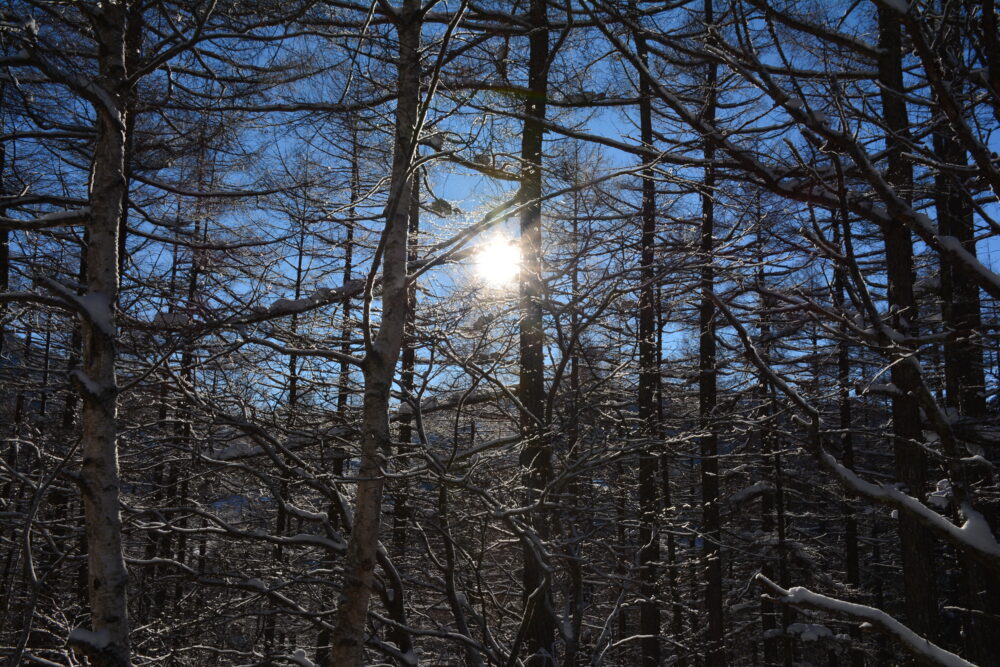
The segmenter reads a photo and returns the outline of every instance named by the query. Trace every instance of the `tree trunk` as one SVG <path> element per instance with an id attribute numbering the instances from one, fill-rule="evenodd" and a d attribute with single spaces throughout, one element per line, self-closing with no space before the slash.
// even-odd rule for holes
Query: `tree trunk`
<path id="1" fill-rule="evenodd" d="M 542 306 L 542 232 L 541 228 L 542 154 L 547 89 L 549 36 L 546 0 L 531 0 L 528 19 L 533 28 L 529 34 L 528 93 L 526 100 L 521 152 L 522 166 L 520 197 L 523 207 L 520 220 L 521 244 L 520 309 L 520 376 L 518 396 L 524 409 L 520 418 L 522 445 L 520 459 L 528 504 L 538 501 L 552 475 L 551 452 L 545 432 L 544 337 Z M 525 608 L 524 628 L 529 657 L 526 663 L 529 667 L 554 666 L 554 620 L 552 616 L 550 585 L 539 555 L 533 547 L 525 543 L 523 547 L 523 597 Z M 549 531 L 545 513 L 537 509 L 529 519 L 531 527 L 540 540 L 548 540 Z"/>
<path id="2" fill-rule="evenodd" d="M 893 11 L 880 6 L 878 11 L 880 56 L 878 68 L 888 153 L 887 180 L 901 199 L 909 200 L 912 195 L 912 166 L 904 154 L 909 133 L 909 121 L 905 101 L 902 96 L 903 85 L 900 23 Z M 893 447 L 897 476 L 912 497 L 923 499 L 927 486 L 927 455 L 915 443 L 923 440 L 917 393 L 920 382 L 918 370 L 906 362 L 892 364 L 891 380 L 901 392 L 892 399 Z M 933 562 L 933 539 L 930 533 L 912 517 L 902 514 L 898 526 L 901 544 L 906 617 L 910 628 L 930 640 L 935 633 L 937 609 Z M 883 229 L 889 288 L 889 303 L 892 313 L 891 326 L 904 335 L 915 335 L 917 312 L 913 288 L 914 278 L 912 242 L 909 230 L 899 224 L 889 224 Z"/>
<path id="3" fill-rule="evenodd" d="M 344 565 L 344 580 L 338 606 L 331 650 L 323 667 L 355 667 L 363 664 L 365 629 L 379 541 L 382 496 L 385 480 L 382 470 L 390 447 L 389 402 L 393 379 L 402 344 L 407 308 L 407 249 L 408 221 L 413 183 L 411 164 L 415 148 L 419 101 L 421 19 L 418 0 L 407 0 L 396 19 L 398 35 L 398 93 L 395 122 L 395 144 L 386 223 L 381 239 L 383 288 L 381 321 L 374 337 L 366 340 L 366 352 L 362 366 L 364 381 L 361 448 L 353 524 Z"/>
<path id="4" fill-rule="evenodd" d="M 852 407 L 850 397 L 851 385 L 850 344 L 848 339 L 849 333 L 844 325 L 841 330 L 843 336 L 838 342 L 837 354 L 839 427 L 842 431 L 841 440 L 841 460 L 844 466 L 850 470 L 855 471 L 855 460 Z M 855 592 L 860 592 L 860 563 L 858 537 L 858 521 L 852 500 L 848 498 L 844 504 L 846 514 L 844 540 L 844 547 L 846 582 Z M 847 283 L 846 270 L 839 264 L 834 270 L 834 304 L 839 312 L 845 312 L 845 295 Z M 855 623 L 850 626 L 851 641 L 850 658 L 851 667 L 864 667 L 864 654 L 861 648 L 862 636 L 860 629 Z M 840 232 L 834 231 L 834 247 L 840 246 Z M 839 223 L 835 223 L 835 231 L 839 229 Z"/>
<path id="5" fill-rule="evenodd" d="M 400 379 L 400 388 L 405 395 L 413 396 L 415 385 L 415 371 L 416 349 L 415 339 L 416 317 L 416 280 L 410 283 L 407 293 L 407 309 Z M 408 481 L 404 478 L 397 478 L 393 511 L 393 552 L 395 557 L 400 558 L 405 557 L 407 526 L 410 514 Z M 419 178 L 416 174 L 409 214 L 409 236 L 408 261 L 412 263 L 417 260 L 417 239 L 420 221 L 420 203 Z M 408 413 L 399 420 L 399 443 L 396 453 L 404 466 L 410 454 L 413 433 L 412 415 Z"/>
<path id="6" fill-rule="evenodd" d="M 712 297 L 714 289 L 714 203 L 716 176 L 712 162 L 715 156 L 715 142 L 710 136 L 704 136 L 705 171 L 702 194 L 702 222 L 700 240 L 700 286 L 702 297 L 699 315 L 699 412 L 702 428 L 707 434 L 700 441 L 702 507 L 703 559 L 705 570 L 705 606 L 708 619 L 705 650 L 707 667 L 721 667 L 727 663 L 724 644 L 723 591 L 720 545 L 721 533 L 719 503 L 719 487 L 718 438 L 715 426 L 717 398 L 716 376 L 717 370 L 715 307 Z M 705 109 L 703 114 L 706 125 L 713 126 L 715 121 L 717 87 L 717 65 L 711 62 L 707 65 Z M 704 11 L 706 24 L 711 26 L 714 20 L 712 0 L 705 0 Z"/>
<path id="7" fill-rule="evenodd" d="M 83 461 L 80 479 L 85 517 L 89 597 L 93 635 L 75 631 L 71 639 L 78 643 L 95 667 L 123 667 L 130 664 L 129 629 L 126 602 L 127 573 L 123 556 L 119 496 L 119 477 L 116 438 L 117 401 L 115 308 L 119 287 L 119 236 L 127 187 L 126 170 L 126 107 L 127 87 L 125 57 L 126 4 L 106 1 L 94 18 L 98 47 L 99 86 L 103 94 L 95 102 L 97 133 L 90 179 L 86 287 L 87 291 L 82 300 L 87 312 L 83 320 L 83 368 L 74 373 L 82 399 L 82 445 Z"/>
<path id="8" fill-rule="evenodd" d="M 351 131 L 350 202 L 343 245 L 344 249 L 344 265 L 342 269 L 342 284 L 346 285 L 352 280 L 353 260 L 354 228 L 357 220 L 356 204 L 360 197 L 360 175 L 358 135 L 356 125 L 352 122 Z M 350 297 L 345 297 L 342 302 L 341 353 L 346 357 L 339 362 L 336 404 L 337 417 L 340 423 L 348 423 L 346 411 L 348 403 L 351 366 L 346 359 L 352 352 L 351 336 L 353 329 L 350 319 L 352 310 Z M 332 665 L 332 630 L 328 624 L 320 632 L 317 639 L 317 662 L 323 665 Z M 344 510 L 340 501 L 340 496 L 338 492 L 328 505 L 328 516 L 334 528 L 342 527 Z M 333 474 L 338 485 L 344 474 L 346 452 L 341 447 L 335 447 L 332 456 Z M 339 558 L 328 558 L 327 563 L 331 569 L 340 564 Z"/>
<path id="9" fill-rule="evenodd" d="M 655 256 L 656 207 L 654 174 L 651 164 L 642 170 L 642 186 L 639 311 L 638 333 L 639 363 L 638 409 L 640 425 L 639 436 L 643 442 L 639 463 L 639 572 L 641 600 L 640 604 L 641 664 L 647 667 L 660 665 L 660 620 L 658 574 L 656 565 L 660 559 L 658 519 L 657 474 L 658 457 L 653 449 L 658 433 L 656 402 L 660 371 L 659 366 L 660 352 L 657 348 L 656 323 L 656 279 Z M 650 86 L 647 75 L 640 73 L 639 92 L 639 107 L 641 139 L 645 147 L 651 147 L 653 139 Z M 635 36 L 637 54 L 644 67 L 648 64 L 646 42 L 641 30 Z"/>
<path id="10" fill-rule="evenodd" d="M 5 292 L 9 289 L 10 261 L 10 231 L 4 227 L 0 232 L 0 291 Z M 0 217 L 6 217 L 7 211 L 3 204 L 7 191 L 6 175 L 7 171 L 6 158 L 6 142 L 0 142 Z M 7 309 L 7 304 L 3 302 L 0 306 L 0 357 L 5 352 L 6 336 L 5 316 Z M 6 97 L 6 86 L 5 82 L 0 82 L 0 105 Z M 4 116 L 0 113 L 0 134 L 4 134 L 6 125 Z"/>
<path id="11" fill-rule="evenodd" d="M 975 423 L 986 417 L 986 385 L 980 335 L 982 328 L 979 288 L 967 263 L 956 261 L 943 252 L 940 256 L 942 319 L 945 333 L 944 352 L 945 403 L 951 412 Z M 968 658 L 986 665 L 1000 650 L 1000 625 L 996 620 L 1000 611 L 1000 584 L 995 577 L 968 555 L 961 554 L 965 607 L 971 611 L 963 613 L 963 638 Z M 973 205 L 959 170 L 952 172 L 941 170 L 935 175 L 935 201 L 940 234 L 955 237 L 972 257 L 976 257 Z M 945 71 L 959 81 L 956 70 L 961 58 L 959 36 L 954 34 L 953 27 L 963 20 L 956 7 L 942 2 L 941 42 L 947 51 L 941 62 Z M 966 152 L 949 126 L 943 124 L 936 128 L 933 138 L 935 153 L 942 164 L 964 168 L 968 160 Z M 994 482 L 969 469 L 959 469 L 963 478 L 955 482 L 968 488 L 973 482 Z M 995 530 L 997 517 L 986 508 L 986 516 Z M 965 91 L 956 88 L 953 92 L 960 100 L 968 97 Z"/>

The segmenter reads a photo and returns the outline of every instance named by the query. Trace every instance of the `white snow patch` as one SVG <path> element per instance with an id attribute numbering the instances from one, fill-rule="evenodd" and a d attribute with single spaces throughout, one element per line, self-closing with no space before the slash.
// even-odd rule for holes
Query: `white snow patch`
<path id="1" fill-rule="evenodd" d="M 964 536 L 967 543 L 977 546 L 981 550 L 996 553 L 997 549 L 997 543 L 989 524 L 983 515 L 972 508 L 968 503 L 962 505 L 962 513 L 967 519 L 960 529 Z"/>
<path id="2" fill-rule="evenodd" d="M 104 393 L 104 386 L 95 381 L 80 368 L 74 368 L 69 374 L 71 378 L 78 382 L 85 391 L 92 396 L 99 397 Z"/>
<path id="3" fill-rule="evenodd" d="M 946 479 L 937 481 L 936 490 L 927 495 L 927 502 L 932 506 L 938 509 L 945 510 L 950 504 L 952 497 L 952 489 L 950 481 Z"/>
<path id="4" fill-rule="evenodd" d="M 104 334 L 113 337 L 116 331 L 112 320 L 113 310 L 112 303 L 109 295 L 102 292 L 91 292 L 76 298 L 79 305 L 85 312 L 87 319 Z"/>
<path id="5" fill-rule="evenodd" d="M 284 503 L 284 508 L 287 512 L 303 519 L 323 521 L 328 519 L 328 516 L 326 512 L 314 512 L 292 505 L 288 503 Z"/>
<path id="6" fill-rule="evenodd" d="M 302 667 L 318 667 L 307 656 L 305 651 L 302 649 L 296 649 L 293 654 L 289 658 L 290 661 Z"/>
<path id="7" fill-rule="evenodd" d="M 421 137 L 419 143 L 428 146 L 436 151 L 440 151 L 443 149 L 445 141 L 445 134 L 438 132 Z"/>
<path id="8" fill-rule="evenodd" d="M 983 555 L 995 558 L 1000 556 L 1000 547 L 984 517 L 970 506 L 966 504 L 961 508 L 966 521 L 960 528 L 918 500 L 894 487 L 867 482 L 835 460 L 829 453 L 823 452 L 821 455 L 827 465 L 843 482 L 870 499 L 886 501 L 898 508 L 904 508 L 910 516 L 920 519 L 941 534 L 946 535 L 954 541 Z M 898 509 L 893 513 L 898 517 Z"/>
<path id="9" fill-rule="evenodd" d="M 798 635 L 801 640 L 806 642 L 815 641 L 822 638 L 828 638 L 833 637 L 833 632 L 827 627 L 820 624 L 798 623 L 793 623 L 787 627 L 788 634 Z"/>
<path id="10" fill-rule="evenodd" d="M 70 633 L 68 639 L 70 643 L 78 644 L 87 647 L 96 651 L 101 651 L 108 647 L 112 640 L 109 630 L 103 629 L 97 631 L 93 631 L 82 628 L 75 628 Z"/>
<path id="11" fill-rule="evenodd" d="M 728 498 L 728 502 L 734 504 L 746 501 L 773 490 L 773 485 L 765 481 L 760 481 L 738 491 Z"/>

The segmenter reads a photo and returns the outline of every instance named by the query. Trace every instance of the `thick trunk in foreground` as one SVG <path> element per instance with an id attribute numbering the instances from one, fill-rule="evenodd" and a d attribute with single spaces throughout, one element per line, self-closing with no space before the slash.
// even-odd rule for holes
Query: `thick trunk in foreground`
<path id="1" fill-rule="evenodd" d="M 382 236 L 383 310 L 377 333 L 367 346 L 362 368 L 364 380 L 361 450 L 353 524 L 344 565 L 344 582 L 338 605 L 332 645 L 323 667 L 355 667 L 363 664 L 366 619 L 373 585 L 379 538 L 382 494 L 385 482 L 383 468 L 390 445 L 389 408 L 390 393 L 403 338 L 407 307 L 407 241 L 408 221 L 413 182 L 410 166 L 414 148 L 418 112 L 420 75 L 419 50 L 421 27 L 418 1 L 408 0 L 396 20 L 399 38 L 398 87 L 394 156 L 386 225 Z"/>
<path id="2" fill-rule="evenodd" d="M 125 41 L 126 9 L 123 3 L 107 2 L 94 19 L 99 44 L 98 63 L 100 74 L 96 82 L 105 94 L 94 101 L 97 118 L 97 135 L 92 166 L 89 200 L 91 210 L 86 251 L 86 293 L 82 300 L 86 312 L 83 318 L 83 367 L 73 373 L 82 398 L 82 466 L 80 481 L 85 515 L 91 631 L 75 630 L 70 640 L 86 653 L 94 667 L 122 667 L 130 664 L 129 631 L 126 603 L 127 575 L 122 550 L 116 429 L 117 400 L 115 307 L 119 286 L 119 234 L 127 188 L 125 165 L 126 92 Z"/>

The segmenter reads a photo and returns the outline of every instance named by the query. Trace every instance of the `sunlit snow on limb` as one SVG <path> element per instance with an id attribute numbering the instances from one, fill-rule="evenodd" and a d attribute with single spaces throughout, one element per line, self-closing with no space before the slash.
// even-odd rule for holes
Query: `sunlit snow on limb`
<path id="1" fill-rule="evenodd" d="M 292 655 L 288 658 L 292 663 L 300 666 L 301 667 L 316 667 L 316 664 L 308 658 L 306 652 L 302 649 L 296 649 Z"/>
<path id="2" fill-rule="evenodd" d="M 802 587 L 793 587 L 786 590 L 762 574 L 757 574 L 755 578 L 768 592 L 770 598 L 780 603 L 839 614 L 867 622 L 863 626 L 874 627 L 896 639 L 901 645 L 914 655 L 925 661 L 949 667 L 973 667 L 972 663 L 932 643 L 880 609 L 825 596 Z"/>

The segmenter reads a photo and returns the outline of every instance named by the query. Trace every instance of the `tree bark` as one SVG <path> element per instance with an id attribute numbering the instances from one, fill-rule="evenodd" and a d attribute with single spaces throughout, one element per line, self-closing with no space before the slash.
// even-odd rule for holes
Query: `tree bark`
<path id="1" fill-rule="evenodd" d="M 880 58 L 877 66 L 886 129 L 887 163 L 887 180 L 901 199 L 908 202 L 912 195 L 912 165 L 905 155 L 909 133 L 909 119 L 903 95 L 902 50 L 900 23 L 894 12 L 880 5 L 878 10 Z M 901 390 L 892 399 L 893 447 L 897 476 L 912 497 L 923 498 L 927 487 L 927 461 L 925 452 L 915 444 L 923 439 L 917 394 L 920 383 L 917 369 L 910 363 L 893 363 L 890 380 Z M 932 556 L 933 538 L 927 529 L 907 515 L 900 515 L 898 528 L 901 543 L 906 616 L 909 627 L 922 636 L 932 639 L 936 633 L 937 606 Z M 904 335 L 915 336 L 917 312 L 913 288 L 914 278 L 912 242 L 908 228 L 893 224 L 883 229 L 886 258 L 892 327 Z"/>
<path id="2" fill-rule="evenodd" d="M 639 571 L 641 600 L 640 604 L 641 664 L 647 667 L 660 665 L 660 606 L 657 564 L 660 560 L 659 537 L 657 522 L 659 507 L 657 493 L 657 474 L 658 458 L 653 448 L 659 433 L 656 405 L 660 372 L 660 352 L 657 347 L 656 312 L 656 272 L 655 261 L 656 217 L 655 182 L 652 166 L 648 164 L 642 172 L 639 311 L 638 315 L 639 383 L 638 391 L 639 435 L 643 442 L 639 460 L 639 506 L 640 512 L 639 535 Z M 646 75 L 640 71 L 639 92 L 639 108 L 641 139 L 644 147 L 651 148 L 653 136 L 650 84 Z M 637 55 L 644 67 L 648 67 L 646 40 L 641 31 L 636 31 L 635 38 Z"/>
<path id="3" fill-rule="evenodd" d="M 545 429 L 544 340 L 542 305 L 542 232 L 541 225 L 542 155 L 548 72 L 549 38 L 546 0 L 531 0 L 528 18 L 532 28 L 529 34 L 528 91 L 525 106 L 525 119 L 522 131 L 520 197 L 523 207 L 520 222 L 521 273 L 520 278 L 520 375 L 518 396 L 524 409 L 520 418 L 522 445 L 520 460 L 528 504 L 538 502 L 552 475 L 551 453 Z M 550 583 L 537 550 L 525 542 L 523 549 L 523 571 L 522 575 L 525 637 L 529 656 L 525 664 L 531 667 L 554 667 L 554 620 L 552 616 Z M 550 534 L 547 519 L 542 510 L 536 510 L 529 518 L 531 528 L 540 540 L 547 540 Z"/>
<path id="4" fill-rule="evenodd" d="M 407 308 L 407 243 L 410 203 L 413 188 L 412 159 L 415 149 L 420 87 L 420 52 L 421 20 L 419 0 L 407 0 L 395 19 L 398 35 L 397 101 L 395 120 L 395 144 L 386 223 L 381 239 L 382 259 L 382 314 L 377 333 L 369 339 L 366 331 L 366 352 L 362 365 L 364 384 L 361 449 L 353 523 L 344 564 L 343 588 L 339 599 L 331 650 L 323 667 L 355 667 L 363 664 L 367 612 L 372 591 L 379 538 L 382 496 L 385 480 L 383 469 L 391 442 L 389 420 L 389 401 L 396 365 L 401 351 Z M 372 298 L 368 288 L 365 299 Z"/>
<path id="5" fill-rule="evenodd" d="M 416 340 L 416 280 L 410 283 L 407 293 L 407 313 L 404 334 L 400 380 L 400 390 L 407 396 L 413 396 L 415 385 Z M 410 514 L 408 481 L 404 478 L 398 478 L 395 482 L 396 486 L 393 510 L 393 557 L 400 558 L 405 557 L 407 526 Z M 410 206 L 409 223 L 408 261 L 413 264 L 417 259 L 417 238 L 420 222 L 420 201 L 419 178 L 416 174 Z M 398 433 L 399 442 L 397 454 L 401 462 L 405 462 L 410 453 L 413 434 L 412 415 L 408 413 L 400 418 Z"/>
<path id="6" fill-rule="evenodd" d="M 844 466 L 850 470 L 855 471 L 855 455 L 852 406 L 850 397 L 851 385 L 851 370 L 849 332 L 842 326 L 842 336 L 837 345 L 837 360 L 839 427 L 842 431 L 841 440 L 841 460 Z M 846 514 L 844 540 L 845 546 L 844 550 L 846 582 L 856 593 L 860 592 L 860 558 L 858 534 L 858 520 L 852 500 L 848 498 L 844 504 Z M 846 270 L 841 264 L 834 268 L 834 304 L 839 312 L 845 312 L 847 279 Z M 850 632 L 852 643 L 850 654 L 851 667 L 864 667 L 864 654 L 861 648 L 862 636 L 859 626 L 851 625 Z M 834 241 L 835 247 L 840 247 L 839 221 L 835 226 Z"/>
<path id="7" fill-rule="evenodd" d="M 86 294 L 82 297 L 83 367 L 73 373 L 82 398 L 82 466 L 80 480 L 84 508 L 92 636 L 76 632 L 70 639 L 81 647 L 95 667 L 123 667 L 130 664 L 129 627 L 126 602 L 127 573 L 122 550 L 116 425 L 118 390 L 116 379 L 116 327 L 115 310 L 119 287 L 119 236 L 127 193 L 126 160 L 127 95 L 126 46 L 127 4 L 107 1 L 94 15 L 94 27 L 98 42 L 99 75 L 95 83 L 103 93 L 94 100 L 97 119 L 97 132 L 90 177 L 89 202 L 91 210 L 86 251 Z"/>
<path id="8" fill-rule="evenodd" d="M 723 589 L 720 547 L 721 532 L 719 504 L 719 487 L 718 438 L 715 425 L 717 400 L 717 368 L 715 306 L 712 297 L 715 276 L 714 259 L 714 201 L 717 175 L 713 163 L 715 156 L 715 141 L 707 135 L 703 138 L 704 146 L 703 151 L 706 164 L 702 192 L 702 220 L 699 250 L 701 263 L 700 274 L 701 305 L 699 311 L 699 412 L 702 428 L 707 434 L 700 440 L 703 544 L 702 557 L 705 568 L 705 606 L 708 618 L 705 650 L 707 667 L 722 667 L 727 663 L 724 644 Z M 717 94 L 717 64 L 709 62 L 706 67 L 706 96 L 703 117 L 707 126 L 714 126 Z M 712 0 L 704 0 L 704 16 L 706 24 L 711 27 L 714 21 Z"/>
<path id="9" fill-rule="evenodd" d="M 942 318 L 945 336 L 944 350 L 945 404 L 951 413 L 975 422 L 985 419 L 987 411 L 985 375 L 981 342 L 982 322 L 979 289 L 967 264 L 942 253 L 940 259 Z M 974 209 L 965 180 L 960 175 L 968 160 L 967 154 L 950 126 L 942 124 L 935 129 L 933 137 L 934 151 L 943 167 L 935 176 L 935 201 L 939 231 L 943 235 L 954 237 L 972 257 L 976 256 Z M 968 555 L 961 554 L 966 613 L 963 614 L 963 637 L 967 656 L 977 663 L 987 664 L 1000 649 L 1000 625 L 996 620 L 1000 611 L 1000 581 Z M 940 42 L 944 48 L 942 67 L 956 87 L 950 92 L 961 100 L 967 99 L 967 92 L 959 88 L 961 79 L 958 70 L 963 57 L 956 29 L 964 19 L 958 8 L 950 3 L 942 3 Z M 994 480 L 960 466 L 961 478 L 954 483 L 964 486 L 971 502 L 971 486 L 973 482 L 992 484 Z M 998 517 L 986 508 L 976 508 L 982 510 L 995 530 Z M 954 172 L 945 171 L 950 164 L 958 167 Z"/>

